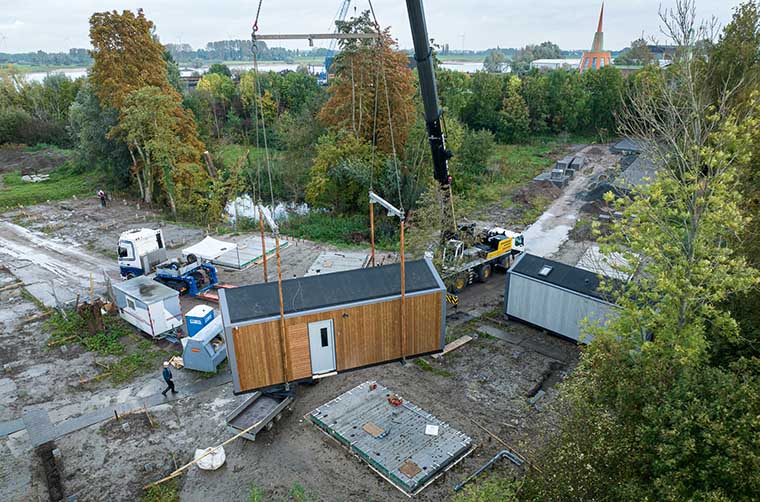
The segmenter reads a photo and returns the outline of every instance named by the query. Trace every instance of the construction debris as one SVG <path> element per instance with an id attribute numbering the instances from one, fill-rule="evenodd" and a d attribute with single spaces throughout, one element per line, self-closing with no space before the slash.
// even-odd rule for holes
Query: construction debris
<path id="1" fill-rule="evenodd" d="M 436 359 L 440 359 L 445 355 L 461 347 L 474 339 L 468 335 L 464 335 L 456 340 L 445 345 L 444 349 L 441 353 L 431 356 Z"/>

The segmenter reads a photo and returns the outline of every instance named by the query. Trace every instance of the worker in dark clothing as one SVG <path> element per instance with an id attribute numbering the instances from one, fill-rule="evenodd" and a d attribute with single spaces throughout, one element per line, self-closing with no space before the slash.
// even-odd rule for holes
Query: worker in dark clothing
<path id="1" fill-rule="evenodd" d="M 173 395 L 177 393 L 175 388 L 171 371 L 169 367 L 170 363 L 168 361 L 163 363 L 163 367 L 164 366 L 162 374 L 165 381 L 167 384 L 167 388 L 161 393 L 165 396 L 170 389 Z"/>
<path id="2" fill-rule="evenodd" d="M 101 207 L 105 208 L 107 204 L 107 198 L 106 193 L 102 190 L 98 190 L 97 195 L 100 200 L 101 206 Z"/>

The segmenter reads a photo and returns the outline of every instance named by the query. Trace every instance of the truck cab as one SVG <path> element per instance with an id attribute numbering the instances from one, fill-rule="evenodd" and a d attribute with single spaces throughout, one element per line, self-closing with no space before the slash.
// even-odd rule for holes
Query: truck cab
<path id="1" fill-rule="evenodd" d="M 125 280 L 152 272 L 157 264 L 167 260 L 167 254 L 161 229 L 153 229 L 143 228 L 141 229 L 133 229 L 122 233 L 119 239 L 117 251 L 121 277 Z"/>

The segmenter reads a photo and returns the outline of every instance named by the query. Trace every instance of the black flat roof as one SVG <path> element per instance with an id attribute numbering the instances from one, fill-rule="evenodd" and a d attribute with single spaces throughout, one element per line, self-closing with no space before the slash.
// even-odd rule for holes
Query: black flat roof
<path id="1" fill-rule="evenodd" d="M 600 277 L 595 273 L 548 259 L 526 253 L 524 253 L 509 270 L 510 273 L 515 273 L 535 279 L 541 282 L 551 284 L 582 294 L 606 301 L 610 301 L 609 295 L 599 291 Z M 545 266 L 551 267 L 551 271 L 546 275 L 538 274 Z"/>
<path id="2" fill-rule="evenodd" d="M 323 274 L 286 280 L 282 282 L 285 315 L 295 313 L 400 295 L 400 264 L 382 266 Z M 225 289 L 222 308 L 227 307 L 231 323 L 240 323 L 279 315 L 279 296 L 277 282 L 272 282 Z M 422 291 L 440 289 L 439 277 L 432 264 L 425 260 L 407 261 L 405 268 L 406 294 Z"/>

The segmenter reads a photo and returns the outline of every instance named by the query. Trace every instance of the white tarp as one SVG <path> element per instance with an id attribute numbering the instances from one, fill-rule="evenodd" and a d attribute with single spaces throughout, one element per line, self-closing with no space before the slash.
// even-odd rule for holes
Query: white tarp
<path id="1" fill-rule="evenodd" d="M 182 250 L 182 253 L 185 258 L 190 254 L 194 254 L 199 258 L 209 261 L 213 261 L 217 259 L 226 252 L 235 250 L 237 246 L 235 243 L 230 243 L 215 239 L 209 236 L 207 236 L 200 242 Z"/>
<path id="2" fill-rule="evenodd" d="M 197 462 L 197 466 L 201 469 L 206 470 L 216 470 L 224 464 L 226 457 L 223 446 L 218 446 L 220 447 L 201 449 L 196 449 L 194 458 Z M 212 453 L 207 454 L 210 450 Z"/>

